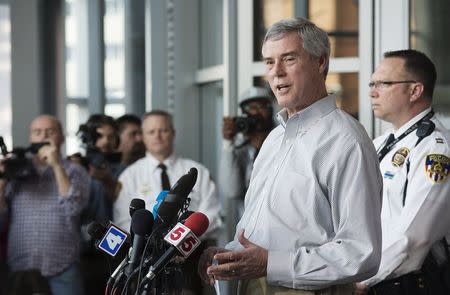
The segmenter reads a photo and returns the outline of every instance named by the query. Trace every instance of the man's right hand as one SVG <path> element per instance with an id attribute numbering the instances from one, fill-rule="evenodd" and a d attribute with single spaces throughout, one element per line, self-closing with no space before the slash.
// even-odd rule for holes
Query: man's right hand
<path id="1" fill-rule="evenodd" d="M 223 138 L 228 140 L 232 140 L 236 134 L 236 129 L 234 121 L 235 120 L 231 117 L 224 117 L 223 120 L 223 129 L 222 127 Z"/>
<path id="2" fill-rule="evenodd" d="M 209 247 L 204 251 L 200 257 L 198 265 L 198 273 L 201 279 L 206 283 L 210 285 L 214 285 L 214 277 L 207 274 L 207 271 L 208 267 L 212 265 L 213 257 L 218 253 L 228 252 L 229 250 L 217 247 Z"/>

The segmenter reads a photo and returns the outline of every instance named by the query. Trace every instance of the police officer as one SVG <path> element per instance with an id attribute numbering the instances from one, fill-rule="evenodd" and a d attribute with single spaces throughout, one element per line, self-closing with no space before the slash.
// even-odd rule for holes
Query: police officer
<path id="1" fill-rule="evenodd" d="M 359 295 L 367 293 L 370 286 L 374 294 L 450 294 L 450 290 L 446 289 L 444 269 L 449 267 L 448 239 L 450 232 L 450 183 L 448 179 L 450 164 L 449 132 L 436 117 L 431 105 L 436 76 L 435 66 L 425 54 L 414 50 L 402 50 L 384 53 L 384 58 L 373 74 L 370 84 L 370 95 L 375 116 L 392 124 L 393 129 L 374 140 L 380 162 L 380 167 L 383 178 L 383 205 L 381 214 L 382 224 L 382 258 L 378 273 L 371 278 L 357 285 Z"/>
<path id="2" fill-rule="evenodd" d="M 272 97 L 269 91 L 262 87 L 251 87 L 244 92 L 240 98 L 240 108 L 245 117 L 224 117 L 222 133 L 224 141 L 223 144 L 223 150 L 220 162 L 219 177 L 219 193 L 222 199 L 235 199 L 239 200 L 239 211 L 243 212 L 243 200 L 249 184 L 251 175 L 253 168 L 253 163 L 265 139 L 274 126 L 273 118 Z"/>

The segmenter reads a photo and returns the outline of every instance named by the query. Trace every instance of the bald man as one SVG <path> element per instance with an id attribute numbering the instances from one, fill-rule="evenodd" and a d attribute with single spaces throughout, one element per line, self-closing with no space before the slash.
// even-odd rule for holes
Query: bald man
<path id="1" fill-rule="evenodd" d="M 36 154 L 26 154 L 34 170 L 33 175 L 25 178 L 0 179 L 0 214 L 9 216 L 8 256 L 7 261 L 13 274 L 27 273 L 31 270 L 38 271 L 47 281 L 53 294 L 83 294 L 78 266 L 79 254 L 79 223 L 80 213 L 87 201 L 89 190 L 89 177 L 86 171 L 80 166 L 63 159 L 59 153 L 64 140 L 61 124 L 55 117 L 48 115 L 40 115 L 33 120 L 30 125 L 29 141 L 33 144 L 40 143 L 48 143 L 40 148 Z M 0 170 L 5 171 L 4 160 L 0 165 Z"/>

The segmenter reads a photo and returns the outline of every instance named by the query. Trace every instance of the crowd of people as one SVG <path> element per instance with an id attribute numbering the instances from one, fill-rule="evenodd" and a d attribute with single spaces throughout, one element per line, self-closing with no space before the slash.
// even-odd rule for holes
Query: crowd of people
<path id="1" fill-rule="evenodd" d="M 387 52 L 373 74 L 368 87 L 374 115 L 392 125 L 392 129 L 372 141 L 358 121 L 336 106 L 336 95 L 328 93 L 325 84 L 329 66 L 330 44 L 327 33 L 305 18 L 281 20 L 270 27 L 264 39 L 262 53 L 270 89 L 252 87 L 240 96 L 239 105 L 243 116 L 223 118 L 223 143 L 217 187 L 206 167 L 190 159 L 183 158 L 174 152 L 175 131 L 172 116 L 164 110 L 152 110 L 141 118 L 128 114 L 117 119 L 101 114 L 94 114 L 79 129 L 86 153 L 63 158 L 60 150 L 65 138 L 59 119 L 49 115 L 39 115 L 30 124 L 29 144 L 40 144 L 31 158 L 29 176 L 0 178 L 0 227 L 4 237 L 4 255 L 9 271 L 7 294 L 22 294 L 19 289 L 41 294 L 101 294 L 111 270 L 87 233 L 87 225 L 94 221 L 104 223 L 111 221 L 124 229 L 130 230 L 129 204 L 135 196 L 143 199 L 150 211 L 160 191 L 167 189 L 193 166 L 198 170 L 198 178 L 190 196 L 190 210 L 203 212 L 211 224 L 203 237 L 204 247 L 182 266 L 182 294 L 201 294 L 205 284 L 213 285 L 217 281 L 239 281 L 238 294 L 450 294 L 450 182 L 450 133 L 436 117 L 432 107 L 433 95 L 437 74 L 433 62 L 423 53 L 410 49 Z M 236 199 L 240 202 L 240 217 L 233 240 L 223 247 L 217 246 L 217 239 L 223 227 L 222 212 L 219 198 Z M 273 95 L 281 109 L 274 118 Z M 2 172 L 9 168 L 8 159 L 3 159 L 0 166 Z"/>

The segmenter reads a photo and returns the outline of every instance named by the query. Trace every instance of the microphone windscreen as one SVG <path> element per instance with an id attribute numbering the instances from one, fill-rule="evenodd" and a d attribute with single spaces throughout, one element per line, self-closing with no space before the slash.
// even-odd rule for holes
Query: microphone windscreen
<path id="1" fill-rule="evenodd" d="M 204 214 L 200 212 L 195 212 L 187 218 L 184 224 L 187 227 L 198 237 L 200 237 L 207 229 L 209 225 L 209 221 L 207 216 Z"/>
<path id="2" fill-rule="evenodd" d="M 140 209 L 133 213 L 131 224 L 131 228 L 132 232 L 136 235 L 143 236 L 147 235 L 151 233 L 154 221 L 153 216 L 151 212 L 145 209 Z"/>
<path id="3" fill-rule="evenodd" d="M 193 167 L 194 168 L 191 168 L 189 172 L 181 177 L 174 185 L 171 189 L 169 193 L 185 197 L 187 197 L 192 190 L 196 182 L 198 173 L 197 169 Z"/>
<path id="4" fill-rule="evenodd" d="M 136 211 L 140 209 L 145 209 L 145 201 L 139 198 L 135 198 L 130 201 L 129 209 L 130 217 L 132 217 L 135 211 Z"/>

